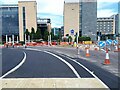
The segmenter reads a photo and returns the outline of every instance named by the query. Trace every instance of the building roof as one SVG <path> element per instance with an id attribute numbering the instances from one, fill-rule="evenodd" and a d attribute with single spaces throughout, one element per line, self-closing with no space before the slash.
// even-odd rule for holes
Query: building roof
<path id="1" fill-rule="evenodd" d="M 1 4 L 0 7 L 18 7 L 18 4 Z"/>

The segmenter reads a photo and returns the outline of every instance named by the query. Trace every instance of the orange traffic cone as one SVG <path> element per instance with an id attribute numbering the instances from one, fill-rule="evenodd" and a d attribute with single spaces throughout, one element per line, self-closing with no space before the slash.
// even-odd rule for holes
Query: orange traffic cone
<path id="1" fill-rule="evenodd" d="M 104 61 L 105 66 L 106 65 L 109 65 L 110 63 L 108 50 L 106 48 L 106 57 Z"/>
<path id="2" fill-rule="evenodd" d="M 86 48 L 86 57 L 89 57 L 90 56 L 89 49 L 90 48 Z"/>

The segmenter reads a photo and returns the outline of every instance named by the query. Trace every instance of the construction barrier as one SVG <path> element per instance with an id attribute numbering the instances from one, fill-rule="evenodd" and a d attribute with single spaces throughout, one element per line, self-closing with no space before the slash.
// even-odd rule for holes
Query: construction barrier
<path id="1" fill-rule="evenodd" d="M 92 41 L 83 41 L 83 44 L 91 45 L 92 43 Z"/>

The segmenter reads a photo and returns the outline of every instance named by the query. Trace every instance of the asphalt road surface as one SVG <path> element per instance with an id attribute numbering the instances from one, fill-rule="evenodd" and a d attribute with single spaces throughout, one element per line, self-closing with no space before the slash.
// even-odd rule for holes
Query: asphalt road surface
<path id="1" fill-rule="evenodd" d="M 55 53 L 57 52 L 43 50 L 43 48 L 40 50 L 28 50 L 20 48 L 21 49 L 16 48 L 12 49 L 13 48 L 6 48 L 2 49 L 2 76 L 5 76 L 2 78 L 80 78 L 96 78 L 85 69 L 81 66 L 75 62 L 74 61 L 74 60 L 80 63 L 84 66 L 88 68 L 91 71 L 101 80 L 110 88 L 116 90 L 118 90 L 119 78 L 111 73 L 110 73 L 103 69 L 83 59 L 77 58 L 72 58 L 67 56 L 63 54 Z M 22 59 L 25 59 L 25 61 L 16 69 L 10 73 L 6 75 L 5 74 L 18 65 L 20 65 L 18 64 L 24 60 Z M 23 57 L 25 57 L 25 53 L 26 54 L 26 58 Z"/>

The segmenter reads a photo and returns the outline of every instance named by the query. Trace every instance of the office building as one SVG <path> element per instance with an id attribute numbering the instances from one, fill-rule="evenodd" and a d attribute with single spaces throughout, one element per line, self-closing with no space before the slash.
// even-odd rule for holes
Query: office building
<path id="1" fill-rule="evenodd" d="M 11 5 L 7 4 L 9 5 L 5 4 L 7 5 L 1 5 L 0 8 L 1 8 L 0 13 L 1 11 L 0 17 L 2 21 L 2 23 L 0 29 L 1 31 L 2 29 L 2 36 L 8 35 L 9 36 L 14 35 L 18 35 L 19 33 L 19 27 L 18 12 L 18 5 Z"/>
<path id="2" fill-rule="evenodd" d="M 61 34 L 61 28 L 57 28 L 55 27 L 51 29 L 51 30 L 54 35 L 55 36 L 59 36 L 57 35 Z"/>
<path id="3" fill-rule="evenodd" d="M 19 33 L 20 41 L 24 41 L 24 33 L 26 30 L 27 28 L 30 33 L 32 28 L 34 28 L 35 32 L 37 29 L 37 5 L 36 1 L 18 1 L 19 13 Z"/>
<path id="4" fill-rule="evenodd" d="M 37 18 L 37 26 L 41 31 L 42 37 L 43 39 L 45 30 L 47 30 L 50 34 L 51 30 L 51 19 L 49 18 Z"/>
<path id="5" fill-rule="evenodd" d="M 115 34 L 115 29 L 114 22 L 114 18 L 112 17 L 106 17 L 102 18 L 97 18 L 97 32 L 101 32 L 101 34 Z"/>
<path id="6" fill-rule="evenodd" d="M 90 1 L 85 0 L 81 0 L 78 2 L 64 2 L 64 36 L 69 35 L 73 37 L 74 39 L 74 37 L 76 34 L 76 33 L 80 36 L 87 36 L 91 37 L 92 40 L 95 40 L 96 35 L 97 31 L 96 32 L 97 24 L 96 26 L 97 22 L 97 1 L 95 0 L 88 0 Z"/>
<path id="7" fill-rule="evenodd" d="M 19 34 L 19 39 L 20 41 L 24 41 L 24 33 L 26 30 L 27 28 L 30 33 L 31 31 L 31 29 L 34 28 L 36 32 L 37 26 L 37 5 L 36 1 L 18 1 L 18 4 L 16 5 L 11 5 L 7 4 L 9 5 L 6 4 L 0 5 L 0 7 L 2 14 L 1 12 L 0 17 L 2 20 L 2 28 L 1 26 L 2 34 L 3 36 L 7 35 L 9 36 L 13 35 L 17 35 L 18 36 Z"/>

